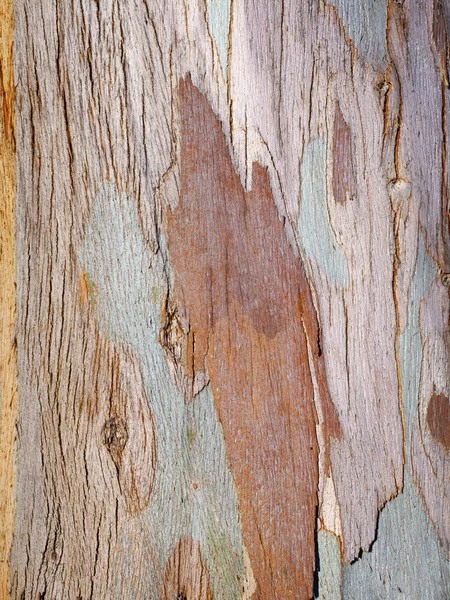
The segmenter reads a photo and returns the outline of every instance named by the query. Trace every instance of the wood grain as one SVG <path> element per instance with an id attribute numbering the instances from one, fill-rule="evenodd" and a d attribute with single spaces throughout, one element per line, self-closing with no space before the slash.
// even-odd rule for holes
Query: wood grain
<path id="1" fill-rule="evenodd" d="M 1 103 L 0 126 L 0 598 L 7 600 L 9 596 L 9 556 L 14 524 L 14 498 L 15 492 L 13 454 L 15 432 L 17 376 L 16 371 L 16 344 L 14 331 L 16 310 L 15 299 L 15 243 L 14 220 L 15 190 L 15 142 L 14 109 L 13 54 L 13 14 L 12 3 L 8 0 L 1 0 L 0 5 L 0 85 Z"/>

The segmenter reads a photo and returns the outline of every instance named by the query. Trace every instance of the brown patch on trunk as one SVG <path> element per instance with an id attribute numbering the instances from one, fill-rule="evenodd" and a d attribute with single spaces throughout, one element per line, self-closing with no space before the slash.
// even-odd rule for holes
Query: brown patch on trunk
<path id="1" fill-rule="evenodd" d="M 89 291 L 87 277 L 86 273 L 82 272 L 78 281 L 79 293 L 79 304 L 82 305 L 86 302 L 88 301 L 89 295 Z"/>
<path id="2" fill-rule="evenodd" d="M 253 191 L 245 193 L 233 168 L 221 126 L 205 99 L 190 81 L 180 81 L 181 133 L 181 191 L 179 206 L 168 219 L 168 242 L 175 274 L 175 292 L 179 307 L 183 307 L 195 337 L 193 368 L 203 370 L 206 363 L 217 408 L 224 432 L 228 458 L 238 491 L 244 538 L 261 598 L 309 599 L 312 594 L 315 559 L 314 537 L 318 480 L 318 450 L 313 386 L 308 356 L 308 341 L 311 350 L 325 415 L 328 419 L 326 435 L 339 434 L 339 424 L 328 396 L 316 314 L 302 264 L 288 242 L 272 198 L 267 171 L 256 163 L 253 168 Z"/>
<path id="3" fill-rule="evenodd" d="M 351 199 L 355 197 L 356 193 L 356 184 L 354 171 L 351 130 L 343 116 L 338 101 L 336 101 L 334 124 L 333 153 L 333 192 L 334 198 L 337 203 L 344 204 L 347 200 L 347 196 Z"/>
<path id="4" fill-rule="evenodd" d="M 167 563 L 164 579 L 162 598 L 164 600 L 211 600 L 212 596 L 209 584 L 209 576 L 203 563 L 198 542 L 194 542 L 191 538 L 186 539 L 181 539 Z"/>
<path id="5" fill-rule="evenodd" d="M 434 394 L 431 398 L 427 410 L 427 421 L 428 427 L 434 439 L 444 447 L 448 451 L 450 448 L 450 403 L 448 397 L 442 393 L 440 394 Z"/>

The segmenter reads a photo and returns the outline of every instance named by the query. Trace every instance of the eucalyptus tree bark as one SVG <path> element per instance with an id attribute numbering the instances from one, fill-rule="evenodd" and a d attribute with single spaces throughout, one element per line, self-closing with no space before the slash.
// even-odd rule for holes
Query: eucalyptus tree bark
<path id="1" fill-rule="evenodd" d="M 449 546 L 449 287 L 450 283 L 448 131 L 450 6 L 447 0 L 264 0 L 66 0 L 0 1 L 2 24 L 1 259 L 1 544 L 0 596 L 17 600 L 308 599 L 337 600 L 395 598 L 442 600 L 450 597 Z M 15 468 L 11 459 L 15 431 Z M 14 59 L 11 53 L 14 10 Z"/>

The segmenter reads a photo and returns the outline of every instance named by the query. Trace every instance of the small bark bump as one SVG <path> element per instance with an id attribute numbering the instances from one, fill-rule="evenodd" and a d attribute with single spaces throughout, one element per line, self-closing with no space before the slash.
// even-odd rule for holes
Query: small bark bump
<path id="1" fill-rule="evenodd" d="M 444 286 L 449 287 L 450 287 L 450 273 L 443 273 L 441 276 L 441 281 Z"/>
<path id="2" fill-rule="evenodd" d="M 119 467 L 121 463 L 122 453 L 128 441 L 128 434 L 125 422 L 121 418 L 113 417 L 107 420 L 103 428 L 103 442 L 111 455 L 117 467 Z"/>

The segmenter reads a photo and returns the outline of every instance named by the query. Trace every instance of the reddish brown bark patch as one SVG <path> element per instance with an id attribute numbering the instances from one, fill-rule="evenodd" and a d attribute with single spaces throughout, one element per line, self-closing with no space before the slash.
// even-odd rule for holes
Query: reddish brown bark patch
<path id="1" fill-rule="evenodd" d="M 449 86 L 448 71 L 448 29 L 443 6 L 441 0 L 435 0 L 433 8 L 433 39 L 439 56 L 441 77 L 445 85 Z"/>
<path id="2" fill-rule="evenodd" d="M 334 124 L 333 153 L 333 194 L 336 202 L 342 204 L 346 203 L 348 195 L 352 199 L 356 194 L 356 185 L 354 171 L 351 130 L 343 116 L 338 102 L 336 101 Z"/>
<path id="3" fill-rule="evenodd" d="M 181 193 L 178 207 L 168 220 L 168 242 L 175 274 L 175 292 L 180 309 L 185 311 L 195 336 L 193 364 L 195 369 L 207 367 L 216 404 L 223 427 L 228 458 L 238 490 L 244 538 L 257 584 L 259 599 L 311 598 L 315 564 L 314 541 L 318 478 L 318 454 L 313 387 L 308 358 L 307 338 L 311 349 L 326 415 L 331 415 L 328 431 L 337 433 L 339 429 L 334 410 L 328 398 L 323 363 L 319 346 L 319 331 L 313 303 L 302 265 L 289 244 L 272 198 L 267 172 L 256 163 L 253 168 L 253 191 L 245 193 L 233 168 L 220 123 L 199 91 L 189 81 L 180 81 L 181 137 Z"/>
<path id="4" fill-rule="evenodd" d="M 427 422 L 429 429 L 435 440 L 443 446 L 446 450 L 450 450 L 450 403 L 448 397 L 443 394 L 434 394 L 430 400 L 427 410 Z"/>
<path id="5" fill-rule="evenodd" d="M 212 596 L 209 584 L 208 574 L 203 563 L 198 543 L 189 538 L 180 540 L 172 555 L 167 562 L 162 595 L 163 600 L 211 600 Z"/>

